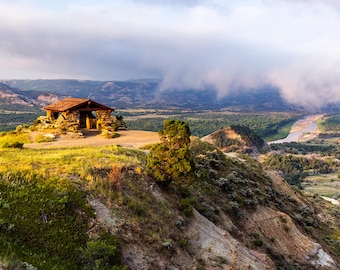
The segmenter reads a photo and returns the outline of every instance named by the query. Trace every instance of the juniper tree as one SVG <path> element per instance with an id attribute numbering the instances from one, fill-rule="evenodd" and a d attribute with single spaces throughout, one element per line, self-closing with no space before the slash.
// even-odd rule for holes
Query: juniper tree
<path id="1" fill-rule="evenodd" d="M 147 172 L 151 174 L 158 182 L 161 182 L 166 185 L 174 181 L 190 182 L 195 178 L 194 167 L 194 163 L 189 146 L 191 133 L 188 124 L 180 120 L 165 120 L 163 126 L 163 130 L 159 130 L 159 134 L 161 142 L 151 148 L 147 160 Z"/>

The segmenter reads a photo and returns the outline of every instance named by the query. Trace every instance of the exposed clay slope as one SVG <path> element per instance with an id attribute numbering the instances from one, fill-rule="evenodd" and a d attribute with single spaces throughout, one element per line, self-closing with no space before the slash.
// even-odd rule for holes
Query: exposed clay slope
<path id="1" fill-rule="evenodd" d="M 293 264 L 295 262 L 302 262 L 302 264 L 315 266 L 318 269 L 326 268 L 329 269 L 337 269 L 334 261 L 328 253 L 324 251 L 321 245 L 314 241 L 309 237 L 303 234 L 296 226 L 292 219 L 287 214 L 268 208 L 259 207 L 257 210 L 249 215 L 245 224 L 245 228 L 247 231 L 258 235 L 259 239 L 263 239 L 266 243 L 270 243 L 270 248 L 276 253 L 284 257 Z"/>
<path id="2" fill-rule="evenodd" d="M 169 246 L 159 243 L 155 247 L 155 243 L 146 244 L 149 239 L 143 239 L 143 232 L 137 224 L 132 224 L 128 221 L 124 219 L 120 219 L 117 214 L 110 215 L 110 209 L 98 200 L 91 200 L 90 203 L 97 213 L 97 218 L 96 223 L 104 227 L 109 231 L 116 233 L 122 241 L 122 251 L 125 263 L 127 263 L 130 269 L 196 269 L 200 266 L 204 266 L 204 269 L 251 269 L 256 270 L 275 269 L 275 264 L 266 254 L 252 249 L 247 248 L 244 244 L 233 238 L 229 232 L 213 223 L 196 211 L 194 211 L 194 217 L 182 228 L 176 228 L 178 234 L 181 234 L 182 239 L 187 239 L 186 247 L 182 248 L 175 243 L 171 242 Z M 153 191 L 158 194 L 159 199 L 164 201 L 164 198 L 159 197 L 161 190 Z M 177 217 L 183 220 L 179 212 Z"/>
<path id="3" fill-rule="evenodd" d="M 261 270 L 268 269 L 274 269 L 276 264 L 265 254 L 256 250 L 247 248 L 244 244 L 233 238 L 229 232 L 216 225 L 200 214 L 196 210 L 195 212 L 194 219 L 190 223 L 187 234 L 190 240 L 190 244 L 196 252 L 195 256 L 204 260 L 208 269 L 257 269 Z M 219 262 L 219 258 L 225 258 L 225 264 Z"/>
<path id="4" fill-rule="evenodd" d="M 331 246 L 324 240 L 332 236 L 332 228 L 321 218 L 326 216 L 330 217 L 332 212 L 322 212 L 328 208 L 319 208 L 310 199 L 294 190 L 279 176 L 274 174 L 266 175 L 257 162 L 244 156 L 237 158 L 229 158 L 209 145 L 193 140 L 192 145 L 197 168 L 198 180 L 188 186 L 171 186 L 166 189 L 159 187 L 153 180 L 137 172 L 135 168 L 125 168 L 119 183 L 119 192 L 113 194 L 108 210 L 103 210 L 103 205 L 93 202 L 92 204 L 97 211 L 98 218 L 97 222 L 116 234 L 120 240 L 123 260 L 132 269 L 247 269 L 327 269 L 337 270 L 340 262 Z M 335 216 L 332 224 L 339 224 L 339 219 Z M 107 215 L 111 210 L 112 216 Z"/>

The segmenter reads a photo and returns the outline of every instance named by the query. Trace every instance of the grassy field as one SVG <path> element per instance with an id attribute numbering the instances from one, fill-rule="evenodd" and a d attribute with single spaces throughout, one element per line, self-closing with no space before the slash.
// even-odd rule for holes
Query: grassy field
<path id="1" fill-rule="evenodd" d="M 91 220 L 94 216 L 93 210 L 88 204 L 86 198 L 92 194 L 100 194 L 109 198 L 112 193 L 112 182 L 123 167 L 133 164 L 136 170 L 145 163 L 145 152 L 114 146 L 104 147 L 81 147 L 42 149 L 0 148 L 0 261 L 6 263 L 6 269 L 37 269 L 64 269 L 80 269 L 79 265 L 87 260 L 94 261 L 93 257 L 99 248 L 101 253 L 115 259 L 116 253 L 116 237 L 103 232 L 97 232 L 94 238 L 90 238 L 87 233 L 91 225 Z M 105 261 L 97 263 L 103 267 Z M 110 269 L 108 268 L 85 268 L 89 269 Z M 118 267 L 116 269 L 126 269 Z"/>
<path id="2" fill-rule="evenodd" d="M 338 177 L 338 173 L 334 173 L 332 174 L 323 174 L 315 176 L 310 176 L 305 179 L 302 183 L 304 190 L 310 192 L 331 198 L 336 198 L 336 199 L 340 198 L 340 178 Z"/>

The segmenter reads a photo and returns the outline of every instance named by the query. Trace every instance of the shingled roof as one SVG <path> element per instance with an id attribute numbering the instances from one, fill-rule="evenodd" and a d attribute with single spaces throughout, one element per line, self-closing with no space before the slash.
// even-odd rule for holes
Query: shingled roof
<path id="1" fill-rule="evenodd" d="M 85 98 L 66 98 L 62 100 L 60 100 L 52 104 L 48 105 L 44 107 L 45 110 L 49 110 L 57 112 L 61 112 L 79 110 L 93 110 L 91 111 L 100 110 L 109 110 L 114 111 L 114 109 L 98 103 L 89 99 Z"/>

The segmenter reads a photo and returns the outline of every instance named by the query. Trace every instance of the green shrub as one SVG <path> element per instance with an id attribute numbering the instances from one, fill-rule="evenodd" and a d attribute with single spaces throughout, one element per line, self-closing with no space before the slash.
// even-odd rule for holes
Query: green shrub
<path id="1" fill-rule="evenodd" d="M 164 120 L 164 129 L 159 132 L 161 143 L 155 145 L 150 149 L 150 153 L 147 157 L 147 164 L 146 171 L 155 178 L 156 181 L 164 185 L 168 185 L 173 181 L 190 183 L 196 178 L 195 171 L 195 166 L 189 146 L 191 133 L 188 124 L 179 120 Z"/>
<path id="2" fill-rule="evenodd" d="M 5 142 L 2 147 L 5 148 L 21 148 L 19 149 L 23 148 L 24 143 L 16 141 L 12 142 Z"/>
<path id="3" fill-rule="evenodd" d="M 117 246 L 109 244 L 101 240 L 97 241 L 91 241 L 87 242 L 86 247 L 87 248 L 81 249 L 81 253 L 82 269 L 87 270 L 119 270 L 128 269 L 125 267 L 118 266 L 119 262 L 118 258 Z"/>
<path id="4" fill-rule="evenodd" d="M 187 197 L 189 198 L 182 199 L 180 203 L 180 208 L 183 213 L 188 217 L 193 217 L 193 207 L 196 203 L 197 205 L 197 199 L 193 197 Z"/>
<path id="5" fill-rule="evenodd" d="M 253 239 L 254 237 L 253 244 L 258 247 L 263 247 L 264 243 L 262 239 L 261 238 L 260 234 L 256 233 L 254 233 L 253 235 L 252 233 Z"/>

